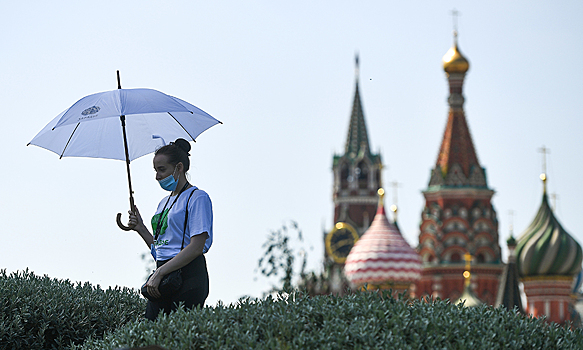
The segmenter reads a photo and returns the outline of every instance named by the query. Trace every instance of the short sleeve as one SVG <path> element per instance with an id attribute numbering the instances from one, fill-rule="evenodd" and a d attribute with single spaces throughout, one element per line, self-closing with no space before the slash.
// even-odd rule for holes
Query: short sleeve
<path id="1" fill-rule="evenodd" d="M 212 210 L 212 205 L 209 195 L 203 192 L 191 200 L 189 204 L 189 219 L 188 217 L 189 225 L 189 231 L 190 237 L 207 232 L 210 236 L 212 232 L 213 215 Z"/>

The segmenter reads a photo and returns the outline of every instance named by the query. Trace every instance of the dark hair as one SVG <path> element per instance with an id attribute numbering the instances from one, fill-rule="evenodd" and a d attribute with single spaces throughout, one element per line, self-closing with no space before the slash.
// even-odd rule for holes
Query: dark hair
<path id="1" fill-rule="evenodd" d="M 190 143 L 184 139 L 180 138 L 175 141 L 168 144 L 156 150 L 155 155 L 162 154 L 168 156 L 168 162 L 174 166 L 181 162 L 183 164 L 185 173 L 189 170 L 190 162 L 189 158 L 190 154 L 188 152 L 190 151 L 191 147 Z"/>

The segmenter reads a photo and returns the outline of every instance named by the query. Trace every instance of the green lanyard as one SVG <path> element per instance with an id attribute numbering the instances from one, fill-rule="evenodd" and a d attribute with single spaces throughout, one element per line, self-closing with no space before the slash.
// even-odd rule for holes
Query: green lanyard
<path id="1" fill-rule="evenodd" d="M 171 197 L 172 196 L 169 196 L 167 201 L 158 219 L 154 240 L 157 240 L 159 236 L 161 229 L 161 222 L 163 222 L 164 213 L 166 209 L 167 204 L 168 204 Z M 168 210 L 165 217 L 167 217 L 169 212 L 181 194 L 186 188 L 188 186 L 188 182 L 187 182 L 180 191 L 178 195 L 176 197 Z"/>

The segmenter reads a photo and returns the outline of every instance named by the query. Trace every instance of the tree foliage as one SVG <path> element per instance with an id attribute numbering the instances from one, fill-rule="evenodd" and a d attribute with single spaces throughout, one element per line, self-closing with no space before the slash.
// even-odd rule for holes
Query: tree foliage
<path id="1" fill-rule="evenodd" d="M 303 246 L 303 238 L 302 231 L 296 222 L 292 220 L 288 224 L 284 223 L 281 228 L 275 230 L 271 230 L 266 241 L 262 246 L 264 250 L 263 256 L 258 260 L 258 266 L 256 270 L 266 277 L 279 277 L 279 284 L 273 286 L 270 292 L 289 291 L 293 290 L 293 279 L 298 275 L 301 280 L 306 276 L 307 253 Z M 296 254 L 301 259 L 299 273 L 295 273 L 298 269 L 296 265 Z"/>

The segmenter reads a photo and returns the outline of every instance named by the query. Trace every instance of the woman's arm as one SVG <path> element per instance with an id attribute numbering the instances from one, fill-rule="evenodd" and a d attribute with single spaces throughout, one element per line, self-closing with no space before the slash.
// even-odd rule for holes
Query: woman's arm
<path id="1" fill-rule="evenodd" d="M 142 218 L 137 207 L 138 206 L 134 206 L 135 212 L 129 211 L 129 224 L 128 222 L 129 227 L 133 227 L 133 230 L 138 232 L 148 247 L 149 249 L 154 242 L 153 236 L 143 222 Z"/>
<path id="2" fill-rule="evenodd" d="M 163 277 L 171 272 L 183 267 L 202 254 L 206 240 L 208 236 L 207 231 L 191 237 L 190 243 L 172 259 L 157 269 L 155 271 L 146 284 L 149 294 L 158 299 L 161 296 L 158 289 L 159 284 Z"/>

